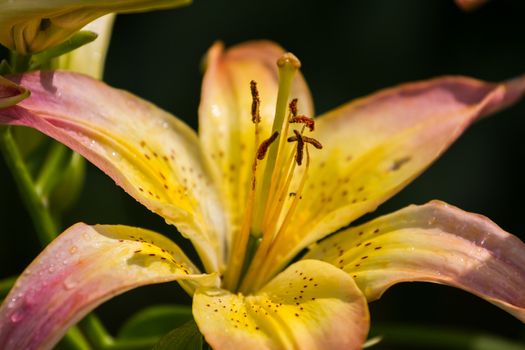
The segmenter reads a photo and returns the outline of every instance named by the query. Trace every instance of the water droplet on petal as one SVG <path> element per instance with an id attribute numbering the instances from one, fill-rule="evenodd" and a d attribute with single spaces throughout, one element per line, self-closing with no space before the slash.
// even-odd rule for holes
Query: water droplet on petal
<path id="1" fill-rule="evenodd" d="M 71 279 L 66 279 L 63 283 L 63 285 L 66 290 L 70 290 L 76 287 L 78 283 L 75 280 Z"/>
<path id="2" fill-rule="evenodd" d="M 78 249 L 77 247 L 73 245 L 73 246 L 70 247 L 69 252 L 69 253 L 73 255 L 74 254 L 76 253 Z"/>
<path id="3" fill-rule="evenodd" d="M 11 322 L 16 323 L 20 322 L 24 318 L 24 314 L 23 313 L 19 311 L 15 311 L 10 317 Z"/>
<path id="4" fill-rule="evenodd" d="M 17 302 L 17 298 L 15 297 L 13 298 L 11 298 L 9 302 L 7 307 L 9 308 L 7 309 L 11 309 L 14 308 Z"/>

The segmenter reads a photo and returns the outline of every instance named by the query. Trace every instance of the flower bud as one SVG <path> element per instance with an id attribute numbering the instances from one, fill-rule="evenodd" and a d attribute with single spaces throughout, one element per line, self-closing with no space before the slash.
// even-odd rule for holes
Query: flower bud
<path id="1" fill-rule="evenodd" d="M 171 8 L 187 4 L 191 0 L 45 0 L 0 0 L 0 43 L 12 50 L 24 55 L 40 52 L 61 43 L 87 24 L 104 15 L 112 12 L 121 13 L 139 12 L 157 9 Z"/>

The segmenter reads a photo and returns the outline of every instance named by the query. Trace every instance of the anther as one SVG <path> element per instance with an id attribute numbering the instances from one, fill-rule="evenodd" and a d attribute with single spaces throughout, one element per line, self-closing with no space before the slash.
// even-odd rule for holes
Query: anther
<path id="1" fill-rule="evenodd" d="M 311 144 L 317 149 L 322 149 L 323 146 L 322 145 L 319 141 L 313 138 L 308 137 L 304 136 L 302 137 L 304 142 Z"/>
<path id="2" fill-rule="evenodd" d="M 257 84 L 253 79 L 250 83 L 250 87 L 252 98 L 252 104 L 251 108 L 252 122 L 255 124 L 259 123 L 261 119 L 259 111 L 260 103 L 259 93 L 257 88 Z"/>
<path id="3" fill-rule="evenodd" d="M 295 158 L 296 162 L 299 166 L 302 164 L 303 154 L 304 142 L 303 137 L 297 130 L 293 130 L 295 136 L 292 136 L 287 139 L 288 142 L 297 142 L 297 148 Z"/>
<path id="4" fill-rule="evenodd" d="M 306 125 L 310 131 L 310 132 L 314 131 L 315 125 L 315 120 L 306 116 L 293 116 L 289 119 L 289 123 L 301 123 Z"/>
<path id="5" fill-rule="evenodd" d="M 299 99 L 295 98 L 289 103 L 289 110 L 292 117 L 296 117 L 297 115 L 297 110 L 298 112 L 297 105 L 298 100 Z"/>
<path id="6" fill-rule="evenodd" d="M 279 134 L 279 131 L 275 131 L 270 137 L 262 142 L 259 147 L 257 151 L 257 159 L 259 160 L 263 160 L 267 152 L 269 147 L 277 138 Z"/>

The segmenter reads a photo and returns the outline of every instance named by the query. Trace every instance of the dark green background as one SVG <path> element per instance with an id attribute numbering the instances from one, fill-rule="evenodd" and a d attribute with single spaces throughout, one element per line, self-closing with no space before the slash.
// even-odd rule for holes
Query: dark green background
<path id="1" fill-rule="evenodd" d="M 218 39 L 229 45 L 251 39 L 273 39 L 298 56 L 303 64 L 303 73 L 310 84 L 318 114 L 352 99 L 394 84 L 446 74 L 464 74 L 487 80 L 500 81 L 525 72 L 525 46 L 523 21 L 525 2 L 496 0 L 475 12 L 463 13 L 450 0 L 388 0 L 336 1 L 276 0 L 258 1 L 236 0 L 196 0 L 192 6 L 176 10 L 118 17 L 107 62 L 106 81 L 115 86 L 129 90 L 169 110 L 195 127 L 200 90 L 200 61 L 207 48 Z M 525 159 L 525 101 L 509 110 L 475 125 L 439 160 L 420 178 L 378 210 L 377 214 L 395 210 L 411 203 L 423 203 L 432 199 L 441 199 L 464 209 L 487 215 L 505 229 L 525 239 L 524 203 L 525 191 L 521 166 Z M 394 321 L 482 330 L 525 340 L 525 329 L 520 322 L 495 307 L 464 292 L 443 286 L 424 284 L 406 284 L 393 287 L 380 301 L 370 304 L 372 321 Z M 150 228 L 179 239 L 174 229 L 130 198 L 100 171 L 90 167 L 86 187 L 76 207 L 67 214 L 66 225 L 82 220 L 88 223 L 118 223 Z M 20 272 L 39 251 L 30 221 L 15 191 L 13 182 L 4 165 L 0 162 L 0 243 L 1 277 Z M 99 308 L 98 312 L 113 330 L 128 316 L 142 306 L 162 302 L 190 302 L 175 284 L 142 288 L 119 297 Z"/>

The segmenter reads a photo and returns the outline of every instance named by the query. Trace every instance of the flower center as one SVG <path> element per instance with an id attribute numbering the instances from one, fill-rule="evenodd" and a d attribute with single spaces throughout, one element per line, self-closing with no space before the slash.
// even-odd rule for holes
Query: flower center
<path id="1" fill-rule="evenodd" d="M 282 262 L 268 261 L 268 253 L 276 239 L 285 235 L 302 195 L 310 163 L 309 147 L 321 149 L 322 145 L 314 138 L 306 136 L 305 133 L 314 131 L 315 125 L 313 118 L 298 114 L 298 99 L 293 99 L 289 102 L 294 76 L 301 66 L 299 61 L 292 53 L 286 53 L 277 62 L 279 69 L 279 87 L 274 120 L 270 135 L 260 135 L 260 126 L 261 116 L 259 112 L 260 98 L 256 81 L 251 81 L 250 86 L 252 99 L 251 116 L 254 127 L 256 152 L 252 164 L 252 178 L 241 228 L 234 238 L 232 246 L 230 261 L 224 276 L 223 285 L 231 291 L 239 289 L 244 292 L 254 291 L 268 280 L 269 267 Z M 299 181 L 291 181 L 296 177 Z M 244 278 L 239 286 L 239 280 Z M 260 136 L 267 136 L 263 140 Z"/>

